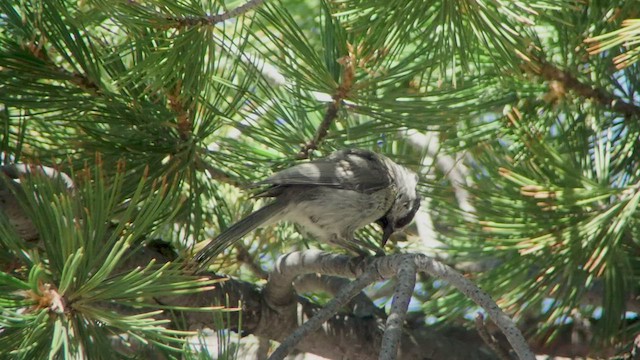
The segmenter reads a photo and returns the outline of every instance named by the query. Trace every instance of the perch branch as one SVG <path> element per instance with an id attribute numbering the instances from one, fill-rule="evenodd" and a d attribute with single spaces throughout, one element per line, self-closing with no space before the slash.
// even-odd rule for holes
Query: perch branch
<path id="1" fill-rule="evenodd" d="M 418 269 L 427 273 L 430 275 L 447 281 L 485 310 L 492 318 L 494 322 L 504 334 L 518 356 L 522 360 L 534 360 L 535 356 L 531 351 L 524 337 L 513 321 L 504 313 L 490 296 L 461 274 L 450 267 L 435 260 L 420 254 L 414 255 L 396 255 L 399 256 L 414 256 Z"/>
<path id="2" fill-rule="evenodd" d="M 371 259 L 371 263 L 367 265 L 367 269 L 373 268 L 380 279 L 386 279 L 397 275 L 403 261 L 410 261 L 414 262 L 418 270 L 440 279 L 447 281 L 485 310 L 504 334 L 518 356 L 522 360 L 531 360 L 535 358 L 522 334 L 511 319 L 501 310 L 491 297 L 466 278 L 452 268 L 422 254 L 400 254 Z M 362 262 L 361 266 L 351 267 L 343 265 L 349 262 L 344 255 L 328 255 L 315 251 L 302 253 L 296 252 L 286 255 L 279 260 L 277 271 L 273 273 L 274 277 L 269 279 L 280 279 L 267 284 L 267 288 L 271 288 L 272 294 L 276 294 L 280 291 L 286 289 L 282 294 L 290 298 L 292 296 L 289 287 L 283 285 L 290 281 L 301 272 L 300 267 L 306 267 L 308 271 L 317 271 L 328 270 L 335 275 L 361 276 L 365 272 L 367 277 L 372 275 L 364 270 Z M 317 329 L 323 322 L 319 320 L 313 323 L 315 328 L 304 331 L 308 333 Z M 331 263 L 336 265 L 343 264 L 334 268 Z M 293 259 L 300 260 L 294 263 Z"/>

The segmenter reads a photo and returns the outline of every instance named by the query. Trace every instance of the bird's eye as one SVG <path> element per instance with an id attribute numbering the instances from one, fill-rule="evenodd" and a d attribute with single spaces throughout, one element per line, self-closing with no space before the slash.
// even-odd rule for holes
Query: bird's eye
<path id="1" fill-rule="evenodd" d="M 397 220 L 395 224 L 394 224 L 396 229 L 398 229 L 402 228 L 410 223 L 413 219 L 420 206 L 420 202 L 421 200 L 422 199 L 418 198 L 412 203 L 407 203 L 402 205 L 407 205 L 407 210 L 412 204 L 414 205 L 410 210 L 407 215 Z"/>

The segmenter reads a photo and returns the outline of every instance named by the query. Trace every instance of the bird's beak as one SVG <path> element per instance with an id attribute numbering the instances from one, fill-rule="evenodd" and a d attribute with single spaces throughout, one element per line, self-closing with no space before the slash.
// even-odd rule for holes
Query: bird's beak
<path id="1" fill-rule="evenodd" d="M 383 234 L 381 243 L 381 247 L 384 247 L 392 234 L 395 232 L 395 227 L 392 221 L 391 221 L 386 217 L 388 216 L 384 216 L 375 222 L 381 226 L 383 230 Z"/>

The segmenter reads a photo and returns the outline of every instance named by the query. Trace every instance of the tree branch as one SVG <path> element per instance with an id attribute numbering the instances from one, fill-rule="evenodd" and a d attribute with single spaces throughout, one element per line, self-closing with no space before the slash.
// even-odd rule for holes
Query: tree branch
<path id="1" fill-rule="evenodd" d="M 324 291 L 334 296 L 351 281 L 342 277 L 323 275 L 313 273 L 299 276 L 292 285 L 298 294 L 303 294 L 307 292 L 311 292 Z M 374 315 L 382 319 L 386 319 L 387 315 L 383 309 L 377 307 L 369 297 L 364 292 L 360 292 L 347 304 L 350 312 L 355 316 L 361 318 L 370 317 Z"/>
<path id="2" fill-rule="evenodd" d="M 265 304 L 263 291 L 255 284 L 229 278 L 214 289 L 208 291 L 173 297 L 165 297 L 158 299 L 158 304 L 191 307 L 204 307 L 224 305 L 238 306 L 243 310 L 231 312 L 221 320 L 229 322 L 222 324 L 211 315 L 204 314 L 200 311 L 182 311 L 175 314 L 185 328 L 193 330 L 208 328 L 215 329 L 220 326 L 237 331 L 238 320 L 242 315 L 242 335 L 251 334 L 263 339 L 281 341 L 301 323 L 319 311 L 321 307 L 300 296 L 295 298 L 293 314 L 279 313 Z M 384 318 L 375 313 L 368 317 L 360 317 L 342 313 L 333 317 L 318 331 L 308 338 L 303 340 L 296 346 L 297 350 L 316 354 L 331 359 L 345 359 L 356 360 L 376 358 L 381 341 Z M 402 359 L 461 360 L 484 360 L 495 359 L 476 332 L 453 325 L 441 324 L 430 326 L 419 320 L 410 323 L 403 333 L 401 344 Z M 129 271 L 137 267 L 144 267 L 154 258 L 158 265 L 175 260 L 175 255 L 163 248 L 159 249 L 157 244 L 151 243 L 149 246 L 138 248 L 126 257 L 119 271 Z M 569 338 L 561 337 L 552 344 L 537 344 L 538 353 L 562 356 L 587 356 L 588 346 L 580 347 L 586 352 L 570 353 L 557 348 L 575 350 L 576 344 Z M 349 257 L 319 253 L 335 263 L 344 263 L 336 268 L 337 272 L 349 273 Z M 104 304 L 112 311 L 121 312 L 126 310 L 119 307 L 113 309 L 111 304 Z M 319 263 L 310 267 L 317 270 L 322 267 Z M 209 277 L 222 278 L 209 273 Z M 164 248 L 167 243 L 161 243 Z"/>
<path id="3" fill-rule="evenodd" d="M 328 104 L 326 112 L 322 122 L 317 129 L 313 139 L 303 145 L 297 156 L 298 159 L 307 159 L 311 151 L 315 150 L 325 137 L 327 136 L 329 128 L 333 122 L 337 117 L 338 112 L 339 108 L 339 101 L 337 100 Z"/>
<path id="4" fill-rule="evenodd" d="M 53 74 L 57 74 L 83 90 L 91 94 L 101 94 L 101 88 L 100 84 L 95 82 L 86 74 L 68 71 L 64 67 L 57 65 L 45 50 L 41 44 L 37 45 L 31 42 L 21 45 L 34 56 L 45 63 L 45 65 L 50 69 Z M 56 42 L 48 38 L 48 34 L 43 32 L 42 35 L 47 41 Z"/>
<path id="5" fill-rule="evenodd" d="M 384 334 L 380 351 L 380 359 L 387 359 L 391 360 L 396 359 L 398 351 L 398 347 L 401 337 L 402 329 L 406 316 L 409 303 L 413 294 L 416 280 L 416 264 L 409 258 L 405 258 L 399 266 L 397 275 L 398 282 L 392 302 L 390 314 L 386 322 L 386 329 Z"/>
<path id="6" fill-rule="evenodd" d="M 337 313 L 338 309 L 344 305 L 365 287 L 371 284 L 376 279 L 375 274 L 375 268 L 371 268 L 354 281 L 345 286 L 340 292 L 309 320 L 299 327 L 285 339 L 271 356 L 269 360 L 280 360 L 285 358 L 302 339 L 319 328 L 324 323 Z"/>
<path id="7" fill-rule="evenodd" d="M 165 19 L 172 21 L 176 21 L 179 27 L 202 25 L 212 26 L 220 22 L 222 22 L 241 15 L 261 5 L 265 0 L 250 0 L 244 4 L 226 12 L 221 14 L 211 15 L 200 17 L 184 16 L 186 17 L 173 17 L 169 16 Z"/>
<path id="8" fill-rule="evenodd" d="M 321 311 L 321 307 L 293 294 L 291 303 L 285 306 L 272 307 L 274 300 L 265 300 L 269 295 L 254 284 L 232 279 L 228 279 L 213 290 L 176 297 L 159 299 L 160 303 L 167 305 L 201 307 L 224 304 L 241 307 L 243 334 L 252 334 L 261 338 L 282 341 L 297 328 L 299 324 Z M 382 339 L 382 329 L 385 318 L 373 312 L 372 316 L 362 317 L 341 313 L 330 318 L 323 327 L 296 345 L 297 350 L 308 352 L 332 359 L 350 359 L 355 360 L 376 358 Z M 401 345 L 401 353 L 404 358 L 410 359 L 429 358 L 435 360 L 441 359 L 454 360 L 458 359 L 481 360 L 492 358 L 484 349 L 481 339 L 467 331 L 452 331 L 446 327 L 433 328 L 420 323 L 419 327 L 403 331 Z M 286 266 L 290 270 L 281 271 L 291 280 L 303 272 L 322 272 L 354 276 L 354 267 L 348 256 L 330 254 L 317 251 L 310 251 L 303 253 L 292 253 L 282 257 L 288 260 Z M 177 315 L 188 329 L 215 328 L 221 324 L 215 322 L 213 316 L 203 316 L 202 312 L 183 311 Z M 152 249 L 142 248 L 140 253 L 130 256 L 126 268 L 132 268 L 146 264 L 154 257 L 159 264 L 168 260 L 161 254 L 153 256 Z M 239 312 L 231 312 L 227 323 L 222 325 L 237 331 Z"/>
<path id="9" fill-rule="evenodd" d="M 482 307 L 492 318 L 494 323 L 499 327 L 521 360 L 535 359 L 535 357 L 529 348 L 522 334 L 511 319 L 502 311 L 491 297 L 462 275 L 450 267 L 434 260 L 423 255 L 417 254 L 415 259 L 418 269 L 438 278 L 446 280 L 478 305 Z M 390 260 L 387 264 L 392 269 Z"/>
<path id="10" fill-rule="evenodd" d="M 602 89 L 583 83 L 567 70 L 563 70 L 550 63 L 543 59 L 537 58 L 535 64 L 531 63 L 528 70 L 548 81 L 555 81 L 560 83 L 566 89 L 572 90 L 577 94 L 583 97 L 588 98 L 613 111 L 621 114 L 628 118 L 640 118 L 640 106 L 626 102 L 621 98 L 609 93 Z"/>
<path id="11" fill-rule="evenodd" d="M 447 281 L 485 310 L 493 318 L 494 322 L 504 334 L 518 356 L 522 359 L 533 360 L 534 356 L 521 333 L 510 318 L 502 312 L 495 302 L 483 291 L 450 267 L 425 256 L 421 254 L 406 254 L 394 255 L 370 259 L 369 264 L 362 261 L 355 266 L 349 257 L 342 255 L 332 255 L 316 251 L 290 253 L 280 258 L 267 286 L 267 295 L 277 305 L 290 303 L 294 294 L 288 283 L 302 271 L 328 273 L 349 277 L 358 276 L 356 282 L 357 286 L 370 282 L 370 278 L 375 274 L 377 279 L 386 279 L 397 275 L 406 260 L 413 262 L 417 270 Z M 323 312 L 311 324 L 317 328 L 306 327 L 299 331 L 307 333 L 317 329 L 323 322 L 321 316 L 326 318 L 327 314 Z M 355 295 L 355 284 L 342 291 L 339 300 L 334 299 L 337 303 L 349 294 Z M 302 338 L 296 332 L 295 339 Z M 287 341 L 286 346 L 290 346 L 291 341 Z M 336 305 L 331 301 L 331 308 Z"/>
<path id="12" fill-rule="evenodd" d="M 352 55 L 348 55 L 336 60 L 337 62 L 343 66 L 343 70 L 341 78 L 341 83 L 336 90 L 335 94 L 332 96 L 333 100 L 328 106 L 322 122 L 316 131 L 314 138 L 310 141 L 303 145 L 297 156 L 298 159 L 305 159 L 309 157 L 309 153 L 317 148 L 322 141 L 328 134 L 328 130 L 332 122 L 336 119 L 343 100 L 348 97 L 349 94 L 354 85 L 355 73 L 355 66 Z"/>

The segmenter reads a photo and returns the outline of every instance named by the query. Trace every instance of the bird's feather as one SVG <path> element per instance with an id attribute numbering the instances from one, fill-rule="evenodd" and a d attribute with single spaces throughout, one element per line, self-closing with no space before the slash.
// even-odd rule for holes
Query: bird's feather
<path id="1" fill-rule="evenodd" d="M 287 204 L 287 202 L 277 200 L 269 204 L 252 213 L 248 216 L 237 222 L 227 229 L 214 239 L 195 255 L 195 259 L 198 264 L 198 271 L 204 270 L 210 261 L 227 248 L 231 246 L 247 234 L 257 228 L 272 221 L 277 221 Z"/>
<path id="2" fill-rule="evenodd" d="M 329 157 L 296 165 L 276 173 L 255 185 L 272 185 L 276 187 L 283 186 L 301 185 L 324 186 L 357 191 L 364 193 L 371 193 L 388 187 L 391 183 L 391 177 L 380 174 L 388 174 L 382 160 L 374 153 L 369 151 L 355 150 L 350 149 L 334 153 Z M 268 190 L 256 196 L 273 196 L 278 194 Z"/>

